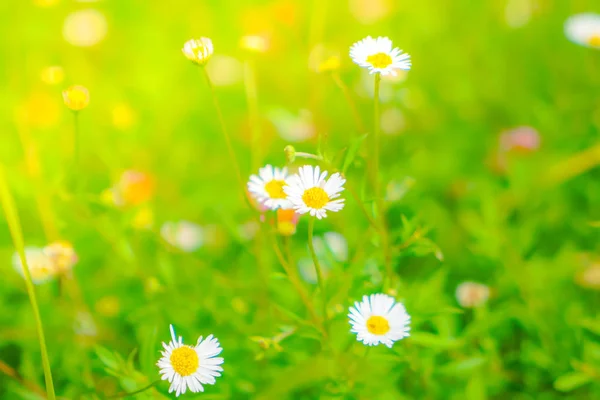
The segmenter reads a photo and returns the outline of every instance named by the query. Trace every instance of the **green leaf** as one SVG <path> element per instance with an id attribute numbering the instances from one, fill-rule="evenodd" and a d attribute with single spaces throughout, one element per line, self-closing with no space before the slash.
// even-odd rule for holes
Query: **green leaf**
<path id="1" fill-rule="evenodd" d="M 349 147 L 344 160 L 342 168 L 342 173 L 346 173 L 347 170 L 350 166 L 354 160 L 363 142 L 369 134 L 363 134 L 357 138 L 353 139 Z"/>
<path id="2" fill-rule="evenodd" d="M 108 369 L 118 370 L 121 362 L 117 359 L 115 354 L 105 348 L 100 346 L 96 346 L 95 351 L 97 356 Z"/>
<path id="3" fill-rule="evenodd" d="M 590 376 L 581 372 L 571 372 L 557 378 L 554 383 L 554 389 L 564 392 L 568 392 L 578 388 L 590 382 L 593 379 Z"/>
<path id="4" fill-rule="evenodd" d="M 412 333 L 409 340 L 414 343 L 423 347 L 431 348 L 444 349 L 457 348 L 461 346 L 462 342 L 454 338 L 448 337 L 442 337 L 435 335 L 431 333 L 423 332 Z"/>

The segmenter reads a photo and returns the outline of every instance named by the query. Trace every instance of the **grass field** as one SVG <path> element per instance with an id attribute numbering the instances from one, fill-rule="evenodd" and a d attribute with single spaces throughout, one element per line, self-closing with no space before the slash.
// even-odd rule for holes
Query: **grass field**
<path id="1" fill-rule="evenodd" d="M 186 359 L 165 356 L 177 371 L 203 370 L 203 393 L 186 392 L 179 397 L 205 399 L 600 399 L 600 26 L 582 44 L 565 34 L 565 22 L 576 13 L 600 13 L 600 3 L 590 0 L 393 1 L 389 0 L 116 1 L 12 0 L 0 2 L 0 197 L 0 399 L 175 399 L 156 366 L 171 337 L 170 324 L 189 346 L 212 334 L 222 346 L 223 372 L 218 376 L 216 351 L 198 350 Z M 291 175 L 307 164 L 342 177 L 344 207 L 321 218 L 270 209 L 246 185 L 265 164 L 287 169 Z M 366 346 L 351 329 L 348 309 L 367 296 L 383 292 L 403 305 L 411 320 L 370 316 L 365 329 L 375 335 L 409 326 L 411 335 L 388 345 Z M 350 46 L 368 36 L 385 36 L 411 57 L 412 67 L 389 77 L 371 73 L 351 60 Z M 182 52 L 186 40 L 210 37 L 215 50 L 191 63 Z M 320 193 L 301 194 L 298 201 L 320 203 Z M 293 179 L 278 192 L 290 202 Z"/>

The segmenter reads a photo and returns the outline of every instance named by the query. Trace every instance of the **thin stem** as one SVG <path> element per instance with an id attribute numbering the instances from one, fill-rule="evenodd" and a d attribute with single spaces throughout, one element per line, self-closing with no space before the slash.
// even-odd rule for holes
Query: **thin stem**
<path id="1" fill-rule="evenodd" d="M 76 171 L 79 165 L 80 157 L 80 138 L 79 115 L 79 111 L 73 111 L 73 119 L 74 127 L 72 141 L 73 159 L 74 171 Z"/>
<path id="2" fill-rule="evenodd" d="M 0 163 L 0 199 L 14 244 L 19 256 L 22 266 L 25 278 L 25 283 L 36 322 L 36 328 L 39 341 L 48 399 L 52 400 L 56 399 L 53 383 L 51 369 L 45 339 L 41 317 L 36 297 L 35 291 L 24 250 L 25 247 L 19 217 L 7 182 L 5 176 L 3 167 Z"/>
<path id="3" fill-rule="evenodd" d="M 381 238 L 381 244 L 383 251 L 385 269 L 387 278 L 385 281 L 384 287 L 392 286 L 394 277 L 388 229 L 385 214 L 385 207 L 381 190 L 381 183 L 379 178 L 381 165 L 380 160 L 380 143 L 381 139 L 380 118 L 380 102 L 379 97 L 381 77 L 380 73 L 376 73 L 374 83 L 374 136 L 372 178 L 374 182 L 374 189 L 380 226 Z"/>
<path id="4" fill-rule="evenodd" d="M 347 102 L 349 106 L 355 122 L 357 129 L 357 133 L 362 133 L 366 132 L 366 130 L 363 122 L 355 102 L 352 96 L 351 92 L 348 87 L 343 81 L 337 72 L 333 72 L 331 76 L 336 84 L 342 91 Z"/>
<path id="5" fill-rule="evenodd" d="M 254 170 L 258 167 L 262 157 L 262 150 L 261 142 L 262 136 L 261 132 L 260 119 L 258 100 L 258 93 L 254 66 L 251 60 L 247 60 L 244 64 L 244 71 L 245 93 L 248 106 L 248 110 L 251 132 L 251 162 L 252 170 Z"/>
<path id="6" fill-rule="evenodd" d="M 207 71 L 205 67 L 200 67 L 205 77 L 210 90 L 213 101 L 217 114 L 223 135 L 224 136 L 229 156 L 235 170 L 237 179 L 243 194 L 246 198 L 245 192 L 246 193 L 244 181 L 242 177 L 238 161 L 234 151 L 219 102 L 216 93 L 214 86 Z"/>
<path id="7" fill-rule="evenodd" d="M 25 380 L 19 375 L 17 371 L 7 364 L 0 360 L 0 372 L 9 377 L 13 379 L 23 386 L 39 395 L 44 396 L 44 390 L 39 387 L 35 384 L 31 382 Z"/>
<path id="8" fill-rule="evenodd" d="M 299 280 L 297 274 L 295 274 L 292 267 L 285 258 L 274 235 L 271 234 L 274 251 L 278 260 L 286 273 L 290 281 L 299 295 L 302 301 L 305 305 L 313 321 L 321 332 L 323 333 L 324 337 L 327 337 L 327 333 L 316 313 L 313 305 L 306 291 Z"/>
<path id="9" fill-rule="evenodd" d="M 122 398 L 136 395 L 137 394 L 147 391 L 161 382 L 161 380 L 157 380 L 138 390 L 131 392 L 125 392 L 119 393 L 105 398 L 108 398 L 106 399 Z"/>
<path id="10" fill-rule="evenodd" d="M 315 217 L 309 218 L 308 235 L 308 244 L 311 255 L 315 268 L 317 279 L 318 284 L 323 300 L 323 313 L 325 319 L 327 318 L 326 309 L 327 302 L 325 289 L 322 271 L 319 261 L 314 248 L 313 236 Z"/>

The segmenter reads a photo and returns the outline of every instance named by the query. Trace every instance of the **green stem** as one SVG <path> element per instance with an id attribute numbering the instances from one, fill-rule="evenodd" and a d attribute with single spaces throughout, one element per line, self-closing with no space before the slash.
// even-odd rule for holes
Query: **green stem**
<path id="1" fill-rule="evenodd" d="M 380 118 L 380 102 L 379 98 L 381 78 L 380 73 L 376 73 L 374 83 L 374 128 L 373 161 L 372 178 L 374 181 L 374 188 L 380 227 L 381 237 L 381 245 L 383 250 L 384 262 L 386 273 L 386 279 L 383 288 L 392 286 L 394 277 L 388 231 L 385 214 L 385 207 L 381 191 L 380 172 L 381 165 L 380 160 L 380 143 L 381 139 Z"/>
<path id="2" fill-rule="evenodd" d="M 331 76 L 336 84 L 342 91 L 350 109 L 356 124 L 357 130 L 359 134 L 366 132 L 366 130 L 359 112 L 350 90 L 346 84 L 343 81 L 337 72 L 333 72 Z"/>
<path id="3" fill-rule="evenodd" d="M 161 382 L 161 380 L 156 380 L 150 384 L 138 390 L 132 392 L 128 392 L 118 393 L 118 394 L 107 397 L 107 399 L 121 398 L 133 396 L 148 390 L 155 386 Z"/>
<path id="4" fill-rule="evenodd" d="M 19 218 L 4 172 L 3 166 L 0 163 L 0 201 L 2 204 L 12 238 L 21 262 L 25 278 L 25 283 L 34 315 L 42 359 L 42 363 L 45 379 L 48 400 L 55 400 L 56 398 L 53 383 L 51 369 L 45 339 L 41 317 L 31 276 L 27 262 L 23 236 Z"/>
<path id="5" fill-rule="evenodd" d="M 327 303 L 326 295 L 322 271 L 317 255 L 314 248 L 313 237 L 315 217 L 309 218 L 308 237 L 308 244 L 312 259 L 315 267 L 317 278 L 318 285 L 321 292 L 322 297 L 323 309 L 323 318 L 327 319 L 326 309 Z"/>
<path id="6" fill-rule="evenodd" d="M 80 139 L 79 116 L 79 111 L 73 111 L 74 130 L 73 133 L 73 141 L 72 145 L 73 151 L 73 157 L 74 171 L 76 171 L 79 166 L 80 152 Z"/>
<path id="7" fill-rule="evenodd" d="M 205 67 L 200 67 L 205 77 L 210 90 L 214 105 L 221 128 L 226 144 L 230 159 L 233 165 L 239 185 L 245 198 L 246 186 L 242 177 L 238 161 L 234 151 L 219 102 L 216 93 L 214 86 L 207 71 Z"/>
<path id="8" fill-rule="evenodd" d="M 244 77 L 246 98 L 248 107 L 248 111 L 251 130 L 251 159 L 252 171 L 259 167 L 259 164 L 262 158 L 262 152 L 261 139 L 262 139 L 258 99 L 258 94 L 255 71 L 251 60 L 247 60 L 244 64 Z"/>

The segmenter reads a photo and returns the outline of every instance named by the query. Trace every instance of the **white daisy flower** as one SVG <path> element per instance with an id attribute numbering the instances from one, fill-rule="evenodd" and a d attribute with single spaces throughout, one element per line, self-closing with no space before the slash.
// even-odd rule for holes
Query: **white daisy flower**
<path id="1" fill-rule="evenodd" d="M 384 294 L 374 294 L 369 296 L 363 296 L 362 302 L 355 302 L 355 307 L 350 307 L 348 316 L 352 327 L 351 332 L 357 333 L 357 340 L 362 341 L 365 345 L 374 346 L 382 343 L 391 348 L 394 342 L 409 336 L 410 326 L 410 317 L 407 313 L 403 304 L 396 302 L 394 298 Z"/>
<path id="2" fill-rule="evenodd" d="M 164 351 L 161 351 L 162 356 L 156 365 L 160 367 L 161 380 L 168 380 L 170 384 L 169 393 L 175 391 L 176 397 L 186 392 L 188 388 L 191 392 L 195 393 L 204 391 L 203 385 L 209 384 L 214 385 L 216 381 L 215 378 L 221 376 L 222 366 L 224 359 L 220 357 L 214 357 L 222 352 L 219 342 L 211 333 L 204 341 L 201 335 L 198 340 L 196 346 L 184 345 L 182 337 L 176 338 L 173 326 L 169 325 L 172 339 L 168 345 L 163 342 Z"/>
<path id="3" fill-rule="evenodd" d="M 286 181 L 287 185 L 283 189 L 286 194 L 293 208 L 300 214 L 310 213 L 311 216 L 315 216 L 319 219 L 326 217 L 326 211 L 337 212 L 344 208 L 344 199 L 336 199 L 344 189 L 343 186 L 346 181 L 339 173 L 335 173 L 327 180 L 325 179 L 329 172 L 324 171 L 321 174 L 319 166 L 314 167 L 309 165 L 305 165 L 299 169 L 298 174 L 289 177 Z"/>
<path id="4" fill-rule="evenodd" d="M 202 37 L 198 39 L 191 39 L 186 42 L 185 43 L 182 51 L 186 58 L 196 64 L 203 66 L 208 62 L 212 55 L 214 50 L 212 40 L 206 37 Z"/>
<path id="5" fill-rule="evenodd" d="M 25 247 L 25 256 L 27 264 L 33 283 L 38 284 L 43 283 L 55 277 L 57 270 L 52 258 L 41 248 L 32 247 Z M 18 253 L 14 253 L 12 260 L 13 266 L 24 278 L 25 275 L 22 263 Z"/>
<path id="6" fill-rule="evenodd" d="M 565 34 L 568 39 L 574 43 L 593 48 L 600 49 L 600 15 L 592 13 L 584 13 L 582 14 L 578 14 L 571 17 L 564 24 Z"/>
<path id="7" fill-rule="evenodd" d="M 361 67 L 369 69 L 370 74 L 380 73 L 382 76 L 391 75 L 396 75 L 396 70 L 410 70 L 412 64 L 411 63 L 410 55 L 402 52 L 399 48 L 394 48 L 391 40 L 386 37 L 379 37 L 375 39 L 370 36 L 352 45 L 350 49 L 350 56 L 354 62 Z"/>
<path id="8" fill-rule="evenodd" d="M 248 189 L 254 198 L 260 203 L 266 207 L 274 210 L 280 208 L 287 209 L 291 206 L 284 189 L 288 175 L 287 168 L 277 168 L 267 164 L 265 167 L 259 169 L 258 175 L 251 175 L 248 184 Z"/>

